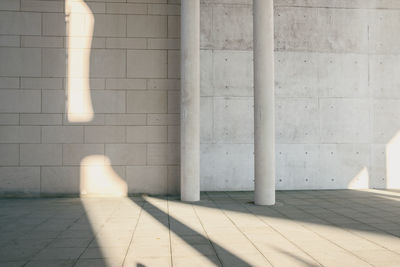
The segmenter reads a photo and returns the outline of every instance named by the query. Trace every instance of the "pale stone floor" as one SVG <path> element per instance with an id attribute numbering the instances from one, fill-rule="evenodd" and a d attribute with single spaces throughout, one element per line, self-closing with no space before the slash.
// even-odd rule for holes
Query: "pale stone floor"
<path id="1" fill-rule="evenodd" d="M 339 190 L 335 191 L 293 191 L 277 192 L 277 205 L 270 207 L 254 206 L 251 202 L 254 194 L 250 192 L 234 192 L 202 193 L 202 201 L 194 204 L 182 203 L 175 197 L 89 198 L 0 199 L 0 266 L 190 266 L 388 266 L 400 266 L 400 191 L 369 190 L 363 191 Z"/>

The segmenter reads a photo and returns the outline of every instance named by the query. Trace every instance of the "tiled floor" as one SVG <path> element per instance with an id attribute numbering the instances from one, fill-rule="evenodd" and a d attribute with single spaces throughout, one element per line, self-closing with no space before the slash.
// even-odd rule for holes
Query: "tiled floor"
<path id="1" fill-rule="evenodd" d="M 94 198 L 74 199 L 70 198 L 36 199 L 0 199 L 0 266 L 190 266 L 344 266 L 400 266 L 400 192 L 377 190 L 359 191 L 341 190 L 337 191 L 286 191 L 277 193 L 277 205 L 273 207 L 254 206 L 251 202 L 253 195 L 249 192 L 233 192 L 203 193 L 201 202 L 193 204 L 182 203 L 175 198 L 138 197 L 132 198 Z"/>

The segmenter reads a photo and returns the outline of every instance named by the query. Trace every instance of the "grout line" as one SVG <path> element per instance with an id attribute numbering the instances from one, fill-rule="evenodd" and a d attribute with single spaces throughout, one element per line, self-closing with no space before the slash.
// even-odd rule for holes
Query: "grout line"
<path id="1" fill-rule="evenodd" d="M 212 240 L 208 234 L 208 233 L 205 228 L 202 221 L 195 208 L 193 205 L 194 204 L 190 204 L 200 223 L 210 244 L 212 247 L 218 260 L 222 267 L 223 265 L 223 263 L 217 252 L 217 251 L 212 241 Z"/>
<path id="2" fill-rule="evenodd" d="M 269 224 L 260 218 L 259 216 L 255 214 L 244 205 L 240 202 L 236 200 L 233 198 L 228 194 L 229 197 L 235 202 L 239 205 L 243 207 L 252 214 L 256 217 L 264 224 L 271 228 L 273 230 L 290 243 L 302 252 L 308 256 L 321 266 L 323 266 L 323 264 L 321 263 L 315 258 L 307 252 L 302 249 L 302 248 L 292 241 L 290 240 L 283 234 L 278 230 L 274 227 Z M 288 219 L 287 217 L 286 219 Z"/>

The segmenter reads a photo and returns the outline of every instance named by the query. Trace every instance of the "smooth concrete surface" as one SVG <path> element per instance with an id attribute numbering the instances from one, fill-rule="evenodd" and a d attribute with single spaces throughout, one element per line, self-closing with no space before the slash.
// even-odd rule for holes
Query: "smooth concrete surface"
<path id="1" fill-rule="evenodd" d="M 181 2 L 181 110 L 181 121 L 180 128 L 181 137 L 180 141 L 181 149 L 181 188 L 181 199 L 184 201 L 198 201 L 200 198 L 200 0 L 189 0 Z"/>
<path id="2" fill-rule="evenodd" d="M 254 66 L 254 144 L 255 201 L 256 205 L 275 205 L 275 92 L 274 88 L 275 84 L 274 79 L 274 7 L 273 0 L 253 0 L 253 32 L 254 46 L 253 50 Z"/>
<path id="3" fill-rule="evenodd" d="M 182 203 L 178 197 L 88 198 L 0 199 L 0 266 L 212 266 L 398 266 L 400 259 L 399 191 L 369 190 L 361 191 L 351 190 L 323 191 L 277 191 L 277 205 L 272 207 L 252 205 L 253 192 L 203 192 L 201 201 L 193 203 Z"/>

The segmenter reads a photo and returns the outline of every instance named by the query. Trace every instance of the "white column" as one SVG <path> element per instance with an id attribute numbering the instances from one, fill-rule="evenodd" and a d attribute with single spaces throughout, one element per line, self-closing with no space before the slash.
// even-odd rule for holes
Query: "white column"
<path id="1" fill-rule="evenodd" d="M 275 136 L 274 113 L 274 26 L 273 19 L 274 13 L 273 4 L 273 0 L 253 0 L 253 27 L 254 49 L 254 137 L 255 185 L 255 205 L 275 205 Z"/>
<path id="2" fill-rule="evenodd" d="M 200 0 L 185 0 L 181 2 L 181 157 L 181 200 L 186 201 L 196 201 L 200 200 Z"/>

